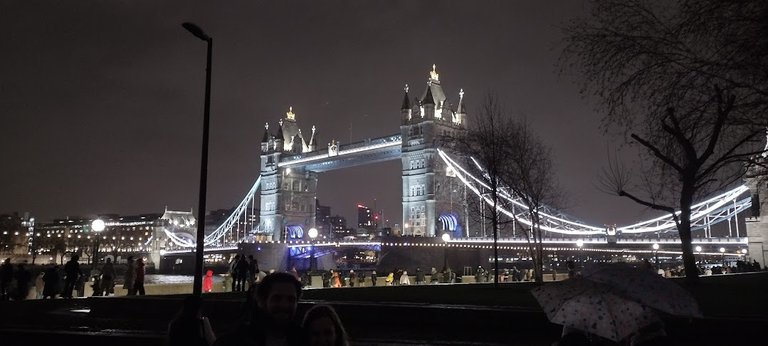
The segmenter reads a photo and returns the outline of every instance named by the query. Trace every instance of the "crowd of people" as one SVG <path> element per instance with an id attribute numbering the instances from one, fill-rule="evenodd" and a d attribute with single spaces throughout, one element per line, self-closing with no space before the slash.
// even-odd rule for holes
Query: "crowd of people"
<path id="1" fill-rule="evenodd" d="M 5 259 L 0 268 L 0 300 L 23 300 L 33 297 L 37 299 L 72 298 L 76 296 L 84 297 L 85 285 L 90 281 L 94 296 L 101 296 L 114 295 L 117 275 L 112 259 L 108 257 L 102 266 L 93 265 L 88 275 L 84 273 L 79 262 L 79 255 L 74 255 L 62 266 L 54 264 L 34 274 L 27 267 L 27 263 L 11 264 L 10 258 Z M 145 295 L 145 264 L 143 258 L 135 259 L 130 255 L 126 262 L 126 269 L 123 279 L 123 288 L 127 290 L 127 295 Z"/>

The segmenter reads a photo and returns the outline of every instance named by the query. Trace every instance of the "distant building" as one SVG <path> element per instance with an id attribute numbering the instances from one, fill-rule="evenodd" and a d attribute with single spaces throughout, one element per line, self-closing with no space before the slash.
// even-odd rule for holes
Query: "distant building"
<path id="1" fill-rule="evenodd" d="M 330 237 L 332 232 L 331 215 L 331 210 L 330 206 L 326 206 L 320 205 L 319 199 L 316 199 L 316 227 L 320 238 L 324 237 Z"/>
<path id="2" fill-rule="evenodd" d="M 7 257 L 25 255 L 28 251 L 28 229 L 25 225 L 25 220 L 29 220 L 28 213 L 21 217 L 17 211 L 11 214 L 4 214 L 0 215 L 0 261 Z"/>
<path id="3" fill-rule="evenodd" d="M 370 208 L 362 204 L 358 204 L 357 206 L 358 222 L 357 226 L 360 228 L 364 228 L 370 230 L 375 229 L 375 223 L 373 214 Z"/>
<path id="4" fill-rule="evenodd" d="M 347 228 L 346 218 L 337 215 L 329 217 L 330 230 L 332 238 L 342 238 L 348 235 L 352 235 L 352 230 Z"/>

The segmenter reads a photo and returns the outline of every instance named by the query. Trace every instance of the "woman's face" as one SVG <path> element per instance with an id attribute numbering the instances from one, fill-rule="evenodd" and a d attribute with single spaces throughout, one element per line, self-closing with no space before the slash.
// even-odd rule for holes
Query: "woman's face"
<path id="1" fill-rule="evenodd" d="M 333 321 L 328 317 L 322 317 L 314 320 L 309 326 L 309 330 L 312 346 L 331 346 L 335 345 L 336 337 L 335 327 Z"/>

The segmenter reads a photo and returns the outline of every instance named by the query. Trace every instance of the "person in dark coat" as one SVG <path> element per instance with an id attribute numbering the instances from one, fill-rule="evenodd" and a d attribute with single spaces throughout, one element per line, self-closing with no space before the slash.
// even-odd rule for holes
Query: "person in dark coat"
<path id="1" fill-rule="evenodd" d="M 29 270 L 26 269 L 24 263 L 19 263 L 15 275 L 17 287 L 16 300 L 25 300 L 29 294 L 30 287 L 30 283 L 32 279 L 32 275 Z"/>
<path id="2" fill-rule="evenodd" d="M 248 286 L 249 288 L 254 286 L 256 282 L 260 268 L 259 270 L 258 261 L 252 256 L 254 255 L 249 255 L 248 258 Z"/>
<path id="3" fill-rule="evenodd" d="M 419 268 L 417 268 L 416 273 L 416 278 L 415 276 L 416 283 L 417 285 L 421 285 L 425 284 L 425 275 L 423 271 Z"/>
<path id="4" fill-rule="evenodd" d="M 241 255 L 239 259 L 235 265 L 235 273 L 236 277 L 235 279 L 236 291 L 240 292 L 245 291 L 245 283 L 247 279 L 248 275 L 249 265 L 244 255 Z"/>
<path id="5" fill-rule="evenodd" d="M 9 300 L 9 291 L 13 277 L 14 273 L 10 258 L 6 258 L 3 263 L 0 267 L 0 301 L 4 301 Z"/>
<path id="6" fill-rule="evenodd" d="M 245 345 L 252 346 L 279 345 L 300 346 L 309 345 L 309 340 L 304 329 L 295 322 L 296 311 L 301 294 L 301 285 L 292 274 L 281 272 L 266 275 L 256 290 L 251 290 L 255 295 L 255 299 L 249 299 L 253 304 L 247 307 L 250 316 L 243 323 L 230 333 L 223 335 L 216 340 L 215 346 L 236 346 Z"/>
<path id="7" fill-rule="evenodd" d="M 82 273 L 78 262 L 79 258 L 79 255 L 73 255 L 70 260 L 66 263 L 64 267 L 65 275 L 65 284 L 63 294 L 62 293 L 63 298 L 72 298 L 73 291 L 78 280 L 83 274 Z"/>
<path id="8" fill-rule="evenodd" d="M 59 270 L 60 269 L 58 265 L 54 265 L 54 266 L 45 270 L 43 278 L 44 285 L 43 292 L 43 299 L 49 298 L 54 299 L 59 292 L 59 283 L 60 279 Z"/>
<path id="9" fill-rule="evenodd" d="M 134 292 L 139 295 L 145 295 L 144 281 L 145 279 L 145 265 L 142 258 L 138 258 L 136 262 L 136 272 L 134 286 Z"/>

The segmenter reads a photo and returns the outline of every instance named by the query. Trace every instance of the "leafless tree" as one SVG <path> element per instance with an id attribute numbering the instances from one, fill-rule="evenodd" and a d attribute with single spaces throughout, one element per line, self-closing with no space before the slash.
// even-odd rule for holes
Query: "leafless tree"
<path id="1" fill-rule="evenodd" d="M 577 71 L 584 77 L 582 93 L 597 96 L 606 113 L 603 127 L 621 129 L 630 142 L 645 148 L 647 164 L 639 173 L 645 188 L 640 192 L 633 190 L 626 170 L 609 167 L 606 177 L 614 192 L 645 206 L 670 213 L 675 220 L 681 240 L 686 277 L 694 281 L 698 276 L 691 244 L 690 208 L 694 200 L 724 188 L 740 179 L 754 157 L 762 152 L 762 134 L 768 122 L 765 112 L 768 108 L 768 20 L 768 2 L 757 0 L 703 0 L 697 1 L 593 0 L 591 15 L 570 24 L 565 30 L 567 43 L 563 57 L 564 68 Z"/>
<path id="2" fill-rule="evenodd" d="M 507 157 L 504 161 L 504 169 L 500 171 L 502 179 L 515 198 L 519 199 L 526 207 L 531 226 L 527 228 L 516 217 L 514 221 L 518 223 L 525 232 L 534 266 L 534 277 L 537 282 L 543 282 L 543 266 L 544 262 L 543 239 L 544 235 L 541 229 L 541 209 L 546 206 L 555 206 L 562 202 L 562 194 L 555 178 L 555 172 L 550 148 L 531 129 L 526 119 L 514 121 L 508 146 Z"/>
<path id="3" fill-rule="evenodd" d="M 476 207 L 491 204 L 481 213 L 474 209 L 472 214 L 482 222 L 491 222 L 494 240 L 494 272 L 498 273 L 498 238 L 501 231 L 507 226 L 518 224 L 528 240 L 530 256 L 533 260 L 535 277 L 538 282 L 543 281 L 543 248 L 542 244 L 543 234 L 540 227 L 540 208 L 553 201 L 558 194 L 558 190 L 554 183 L 554 176 L 550 151 L 533 132 L 526 121 L 513 118 L 500 103 L 494 94 L 488 93 L 479 109 L 472 118 L 470 129 L 458 135 L 443 139 L 444 144 L 464 155 L 469 161 L 474 160 L 483 168 L 488 189 L 481 191 L 482 197 L 479 202 L 469 204 Z M 511 199 L 520 200 L 528 209 L 528 218 L 531 222 L 531 226 L 524 225 L 515 213 L 506 214 L 501 212 L 502 208 L 508 210 L 513 210 Z M 498 274 L 494 278 L 494 283 L 498 285 Z"/>

